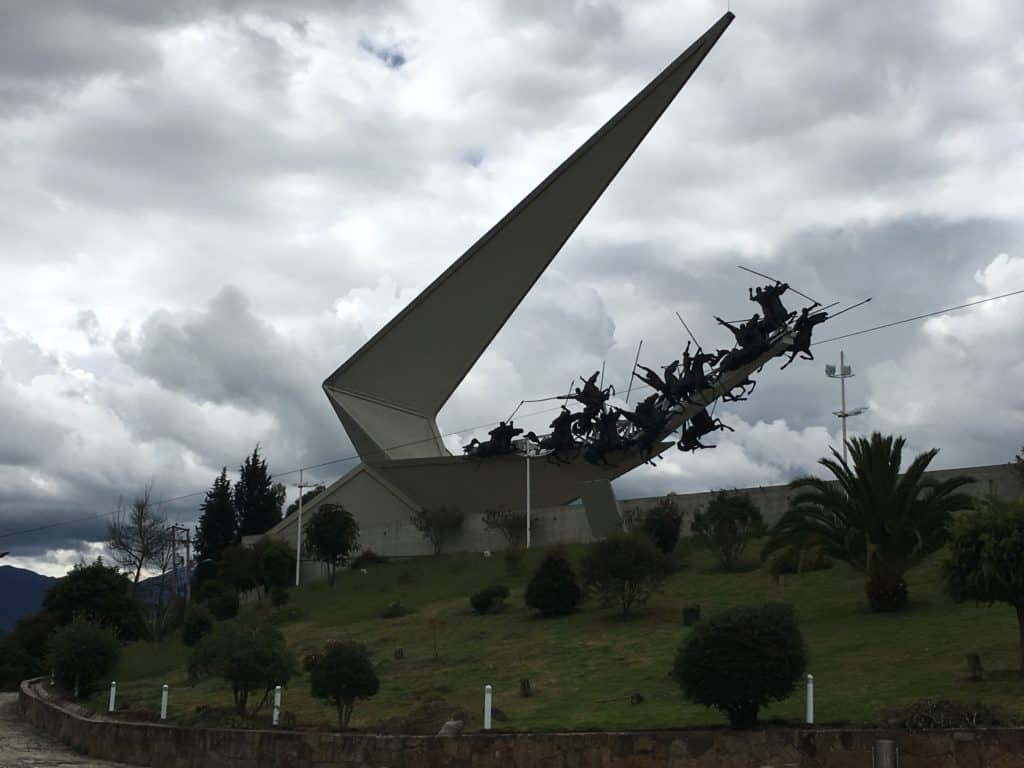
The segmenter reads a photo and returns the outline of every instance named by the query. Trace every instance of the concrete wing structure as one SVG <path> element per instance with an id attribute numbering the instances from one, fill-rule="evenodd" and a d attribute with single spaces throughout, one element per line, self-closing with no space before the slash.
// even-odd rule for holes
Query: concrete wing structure
<path id="1" fill-rule="evenodd" d="M 323 503 L 343 504 L 360 521 L 362 545 L 395 555 L 427 554 L 430 546 L 417 534 L 410 533 L 409 514 L 419 508 L 444 504 L 459 506 L 467 516 L 468 531 L 480 526 L 478 515 L 493 505 L 523 506 L 524 458 L 509 454 L 479 461 L 449 455 L 436 426 L 436 416 L 474 364 L 735 17 L 727 12 L 416 298 L 323 383 L 323 388 L 363 462 L 328 488 L 310 504 L 310 515 Z M 541 461 L 533 462 L 533 503 L 538 507 L 564 504 L 580 496 L 585 483 L 614 478 L 643 462 L 642 455 L 617 455 L 612 466 L 596 466 L 581 460 L 558 466 Z M 270 535 L 295 540 L 295 515 L 272 528 Z M 675 415 L 672 430 L 678 427 L 685 415 Z"/>
<path id="2" fill-rule="evenodd" d="M 733 19 L 728 12 L 672 63 L 402 311 L 324 382 L 324 389 L 362 460 L 375 465 L 389 460 L 449 456 L 436 427 L 436 415 L 513 312 Z"/>

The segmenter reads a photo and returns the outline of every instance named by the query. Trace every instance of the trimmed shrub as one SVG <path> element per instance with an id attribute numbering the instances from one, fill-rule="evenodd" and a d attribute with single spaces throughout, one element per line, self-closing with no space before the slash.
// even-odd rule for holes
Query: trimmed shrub
<path id="1" fill-rule="evenodd" d="M 201 586 L 196 597 L 196 602 L 209 610 L 218 621 L 233 618 L 239 613 L 239 598 L 236 592 L 227 584 L 217 581 L 208 581 Z"/>
<path id="2" fill-rule="evenodd" d="M 504 609 L 505 601 L 509 595 L 509 589 L 504 585 L 493 585 L 480 590 L 469 598 L 473 612 L 479 615 L 491 613 L 497 613 Z"/>
<path id="3" fill-rule="evenodd" d="M 672 672 L 686 699 L 724 712 L 734 728 L 746 728 L 756 725 L 759 708 L 772 701 L 785 699 L 802 679 L 806 666 L 806 651 L 802 635 L 797 625 L 792 605 L 769 605 L 740 607 L 721 613 L 698 625 L 677 652 Z"/>
<path id="4" fill-rule="evenodd" d="M 106 679 L 113 669 L 119 655 L 119 645 L 113 630 L 106 628 L 79 615 L 67 625 L 55 631 L 48 644 L 47 664 L 52 671 L 57 682 L 69 690 L 73 690 L 76 696 L 84 695 L 98 682 Z"/>
<path id="5" fill-rule="evenodd" d="M 186 611 L 182 628 L 182 639 L 184 644 L 190 647 L 194 646 L 213 629 L 215 618 L 208 608 L 201 606 L 190 606 Z"/>
<path id="6" fill-rule="evenodd" d="M 583 593 L 577 582 L 576 576 L 569 561 L 563 556 L 555 553 L 546 556 L 530 580 L 526 592 L 525 599 L 526 605 L 538 611 L 544 616 L 554 616 L 570 614 L 575 610 L 582 598 Z"/>
<path id="7" fill-rule="evenodd" d="M 326 699 L 334 703 L 338 714 L 339 727 L 342 731 L 348 727 L 356 699 L 369 699 L 379 691 L 379 682 L 365 647 L 360 644 L 348 642 L 330 643 L 311 663 L 309 671 L 312 697 Z"/>
<path id="8" fill-rule="evenodd" d="M 673 553 L 679 540 L 683 514 L 680 510 L 673 494 L 669 494 L 648 511 L 644 519 L 641 527 L 643 531 L 660 551 L 666 554 Z"/>
<path id="9" fill-rule="evenodd" d="M 602 607 L 618 604 L 624 616 L 628 614 L 634 606 L 644 604 L 672 573 L 672 566 L 668 556 L 661 551 L 646 537 L 623 534 L 617 534 L 592 544 L 582 563 L 581 571 L 585 588 L 598 597 Z"/>
<path id="10" fill-rule="evenodd" d="M 316 559 L 324 563 L 327 569 L 329 586 L 334 586 L 338 567 L 345 565 L 358 546 L 359 534 L 359 526 L 352 514 L 341 505 L 324 503 L 320 505 L 315 514 L 305 524 L 305 550 Z"/>
<path id="11" fill-rule="evenodd" d="M 382 613 L 381 616 L 386 619 L 397 618 L 407 615 L 413 612 L 412 610 L 407 608 L 399 602 L 391 602 Z"/>
<path id="12" fill-rule="evenodd" d="M 280 585 L 276 585 L 271 588 L 270 595 L 271 602 L 273 606 L 278 607 L 284 606 L 290 601 L 291 593 L 287 587 Z"/>
<path id="13" fill-rule="evenodd" d="M 247 704 L 251 693 L 269 693 L 277 685 L 285 685 L 295 671 L 295 658 L 286 646 L 284 636 L 272 627 L 263 625 L 253 626 L 236 623 L 219 625 L 193 649 L 189 664 L 189 677 L 193 680 L 209 676 L 220 677 L 231 684 L 236 713 L 243 716 L 250 714 Z"/>
<path id="14" fill-rule="evenodd" d="M 91 564 L 78 563 L 63 577 L 54 581 L 43 598 L 43 608 L 56 619 L 58 625 L 68 625 L 76 615 L 84 615 L 94 622 L 114 630 L 118 638 L 125 641 L 145 638 L 148 633 L 145 616 L 146 610 L 142 603 L 134 596 L 132 583 L 128 576 L 122 573 L 115 567 L 105 565 L 101 557 Z"/>

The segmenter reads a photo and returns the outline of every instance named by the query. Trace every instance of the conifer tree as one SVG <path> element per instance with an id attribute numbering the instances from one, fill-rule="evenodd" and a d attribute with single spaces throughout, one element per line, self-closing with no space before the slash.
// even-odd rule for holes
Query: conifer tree
<path id="1" fill-rule="evenodd" d="M 259 454 L 259 444 L 240 467 L 240 477 L 235 485 L 234 494 L 234 502 L 238 518 L 240 536 L 264 533 L 282 519 L 282 510 L 284 495 L 279 487 L 273 483 L 265 460 Z"/>
<path id="2" fill-rule="evenodd" d="M 233 500 L 231 483 L 227 476 L 225 467 L 213 483 L 200 507 L 201 513 L 196 533 L 196 550 L 199 558 L 216 560 L 220 558 L 224 549 L 239 542 L 239 527 Z"/>

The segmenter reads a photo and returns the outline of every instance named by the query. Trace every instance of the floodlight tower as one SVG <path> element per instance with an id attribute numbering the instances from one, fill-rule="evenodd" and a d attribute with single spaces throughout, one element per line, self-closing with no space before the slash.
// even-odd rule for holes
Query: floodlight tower
<path id="1" fill-rule="evenodd" d="M 846 411 L 845 380 L 853 376 L 852 367 L 845 365 L 844 352 L 840 351 L 840 363 L 838 373 L 835 365 L 825 365 L 825 372 L 827 377 L 840 380 L 841 400 L 841 410 L 832 412 L 842 421 L 842 450 L 844 465 L 847 460 L 847 429 L 846 420 L 851 416 L 859 415 L 867 411 L 867 407 L 861 406 L 850 411 Z"/>

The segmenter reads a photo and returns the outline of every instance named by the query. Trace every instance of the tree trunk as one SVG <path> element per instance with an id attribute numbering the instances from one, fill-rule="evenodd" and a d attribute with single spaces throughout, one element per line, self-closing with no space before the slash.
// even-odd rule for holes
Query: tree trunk
<path id="1" fill-rule="evenodd" d="M 336 566 L 332 563 L 327 563 L 328 574 L 328 578 L 329 586 L 333 588 L 335 581 L 336 570 Z"/>
<path id="2" fill-rule="evenodd" d="M 1019 636 L 1018 640 L 1019 648 L 1019 662 L 1021 675 L 1024 676 L 1024 603 L 1019 603 L 1015 605 L 1018 620 Z"/>

